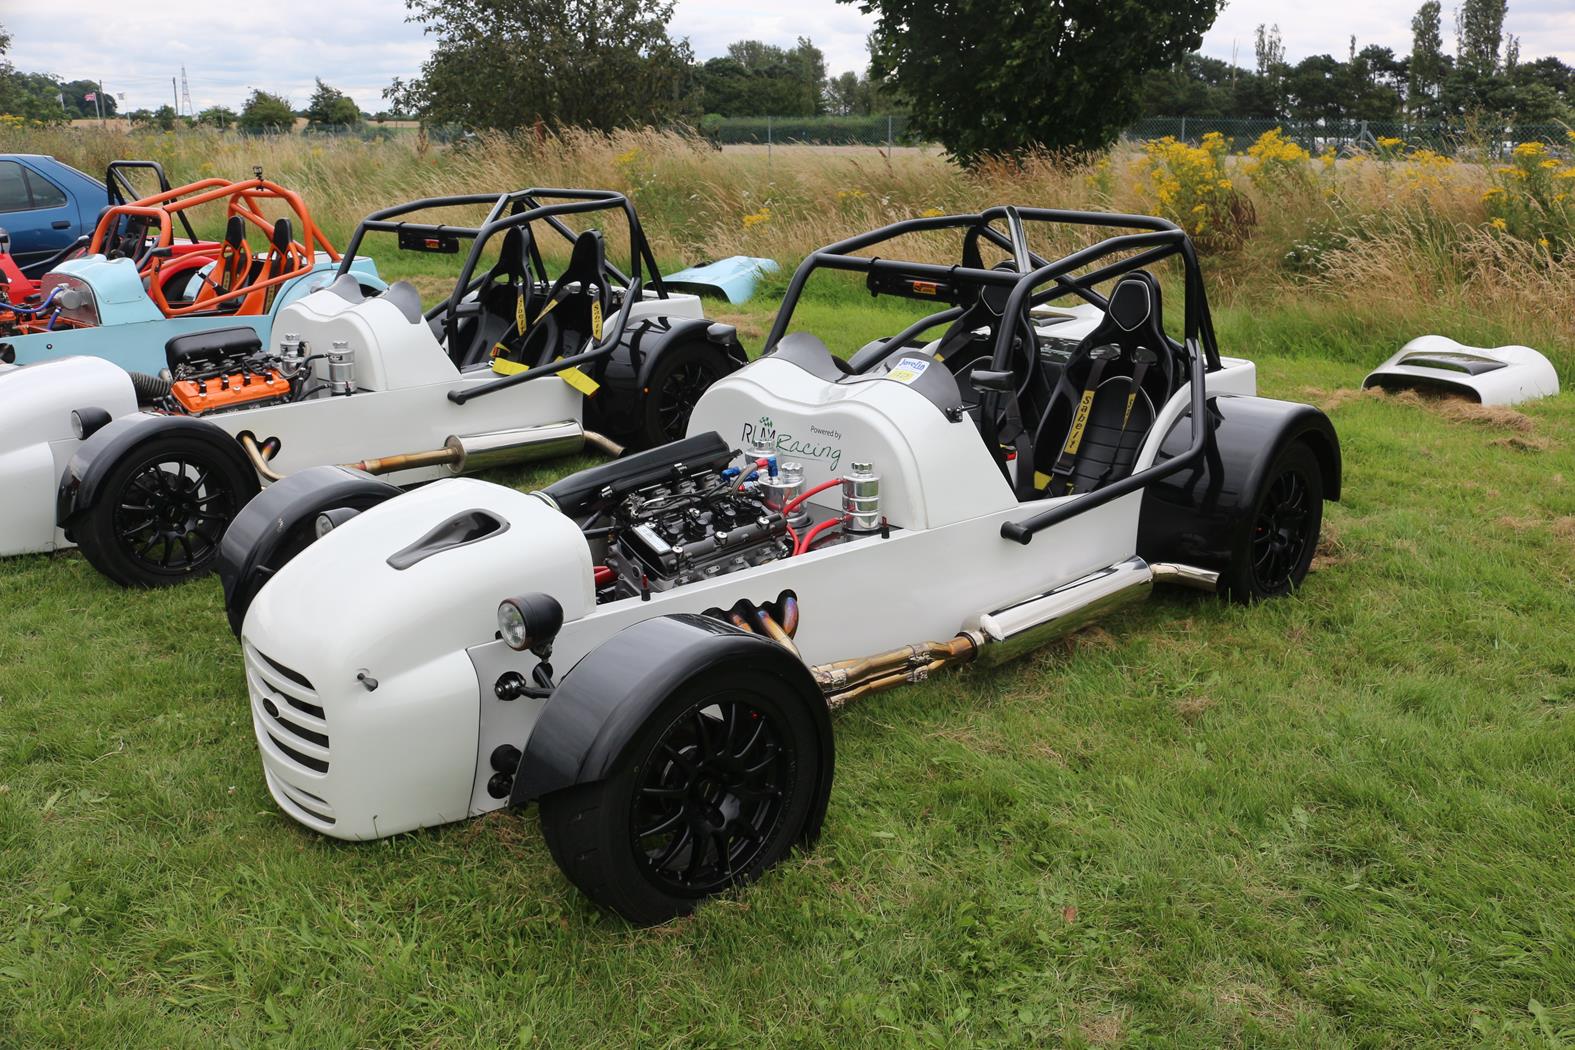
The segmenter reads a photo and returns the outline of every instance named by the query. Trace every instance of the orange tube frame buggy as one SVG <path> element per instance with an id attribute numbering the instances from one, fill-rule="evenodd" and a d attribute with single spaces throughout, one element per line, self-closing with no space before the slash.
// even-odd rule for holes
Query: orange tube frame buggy
<path id="1" fill-rule="evenodd" d="M 233 315 L 255 315 L 265 312 L 278 286 L 313 269 L 318 249 L 336 263 L 341 256 L 311 218 L 299 194 L 261 177 L 238 182 L 217 178 L 204 179 L 127 204 L 111 207 L 102 215 L 88 248 L 89 254 L 102 253 L 108 234 L 123 217 L 137 216 L 158 222 L 159 232 L 151 264 L 146 272 L 149 297 L 166 317 L 174 317 L 213 312 L 224 302 L 240 299 Z M 261 230 L 270 241 L 268 257 L 256 280 L 244 280 L 252 265 L 252 253 L 243 238 L 239 250 L 226 241 L 214 247 L 205 242 L 197 247 L 173 243 L 173 217 L 176 213 L 229 197 L 225 221 L 238 217 Z M 243 283 L 232 287 L 216 287 L 208 281 L 193 303 L 182 305 L 170 305 L 158 272 L 168 259 L 179 259 L 183 269 L 193 264 L 185 260 L 199 252 L 217 262 L 216 271 Z M 260 206 L 265 201 L 283 201 L 294 214 L 300 234 L 281 249 L 271 243 L 274 227 L 263 215 Z"/>

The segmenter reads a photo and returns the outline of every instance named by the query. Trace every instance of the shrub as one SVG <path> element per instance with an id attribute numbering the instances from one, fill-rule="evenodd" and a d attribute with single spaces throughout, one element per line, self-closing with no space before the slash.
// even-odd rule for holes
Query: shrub
<path id="1" fill-rule="evenodd" d="M 1294 141 L 1284 137 L 1281 129 L 1277 127 L 1263 133 L 1247 150 L 1248 159 L 1243 166 L 1246 173 L 1255 185 L 1265 192 L 1289 188 L 1305 188 L 1310 182 L 1310 153 Z"/>
<path id="2" fill-rule="evenodd" d="M 1159 213 L 1177 223 L 1202 245 L 1213 247 L 1232 247 L 1242 242 L 1253 222 L 1251 205 L 1235 187 L 1224 166 L 1230 146 L 1219 132 L 1209 132 L 1196 147 L 1169 137 L 1146 143 L 1139 168 L 1152 193 Z"/>
<path id="3" fill-rule="evenodd" d="M 1575 162 L 1558 158 L 1544 142 L 1522 142 L 1513 149 L 1509 163 L 1495 168 L 1495 184 L 1483 194 L 1482 199 L 1491 227 L 1512 237 L 1535 244 L 1560 258 L 1575 247 Z"/>

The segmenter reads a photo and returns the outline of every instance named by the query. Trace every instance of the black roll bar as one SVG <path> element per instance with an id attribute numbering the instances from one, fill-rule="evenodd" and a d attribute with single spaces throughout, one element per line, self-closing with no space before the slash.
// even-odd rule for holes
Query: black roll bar
<path id="1" fill-rule="evenodd" d="M 428 321 L 443 315 L 445 336 L 451 341 L 455 338 L 459 307 L 486 277 L 475 274 L 485 248 L 492 238 L 517 227 L 525 233 L 531 258 L 540 261 L 531 224 L 542 221 L 572 245 L 579 234 L 562 220 L 562 216 L 608 210 L 621 210 L 630 229 L 631 273 L 626 273 L 610 262 L 605 265 L 610 276 L 626 290 L 615 332 L 621 331 L 627 321 L 630 304 L 644 286 L 642 267 L 649 272 L 651 283 L 659 298 L 668 299 L 668 291 L 632 203 L 618 191 L 576 188 L 539 187 L 497 194 L 467 194 L 424 198 L 373 212 L 359 223 L 341 259 L 336 277 L 347 274 L 367 233 L 380 232 L 452 237 L 472 241 L 450 297 L 426 312 Z M 491 204 L 486 217 L 479 226 L 410 222 L 402 217 L 424 210 Z M 452 391 L 450 397 L 456 404 L 532 378 L 563 370 L 549 366 L 528 371 L 466 392 Z M 593 349 L 567 360 L 583 364 L 612 351 L 608 339 Z"/>

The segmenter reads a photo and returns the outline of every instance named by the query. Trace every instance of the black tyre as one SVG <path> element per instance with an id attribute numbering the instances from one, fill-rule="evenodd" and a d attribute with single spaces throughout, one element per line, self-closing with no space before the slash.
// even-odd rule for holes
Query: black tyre
<path id="1" fill-rule="evenodd" d="M 660 357 L 649 377 L 641 403 L 640 425 L 633 439 L 636 448 L 652 448 L 684 437 L 694 405 L 712 383 L 739 367 L 720 347 L 708 342 L 693 341 L 676 346 Z"/>
<path id="2" fill-rule="evenodd" d="M 207 573 L 215 564 L 223 535 L 233 518 L 257 490 L 257 478 L 216 447 L 183 435 L 168 435 L 133 448 L 108 474 L 98 500 L 77 530 L 77 542 L 88 561 L 103 574 L 121 585 L 152 587 L 172 584 Z"/>
<path id="3" fill-rule="evenodd" d="M 1287 594 L 1301 586 L 1315 553 L 1321 525 L 1324 492 L 1322 475 L 1317 458 L 1307 443 L 1297 441 L 1284 450 L 1267 471 L 1254 501 L 1251 516 L 1238 542 L 1224 580 L 1226 593 L 1234 600 L 1245 603 Z"/>
<path id="4" fill-rule="evenodd" d="M 771 676 L 724 669 L 692 681 L 662 702 L 630 741 L 618 772 L 606 780 L 545 795 L 539 807 L 543 835 L 556 862 L 572 883 L 593 900 L 639 925 L 655 924 L 692 911 L 704 898 L 750 881 L 783 859 L 801 837 L 831 756 L 823 754 L 816 723 L 802 698 Z"/>

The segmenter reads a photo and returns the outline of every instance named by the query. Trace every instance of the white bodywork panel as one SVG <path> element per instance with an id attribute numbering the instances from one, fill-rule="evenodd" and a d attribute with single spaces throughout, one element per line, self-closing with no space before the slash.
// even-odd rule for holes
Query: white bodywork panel
<path id="1" fill-rule="evenodd" d="M 47 551 L 66 544 L 55 525 L 55 500 L 60 477 L 78 445 L 70 416 L 74 410 L 92 407 L 101 408 L 114 417 L 137 411 L 135 395 L 128 373 L 106 360 L 89 357 L 75 357 L 33 366 L 14 368 L 0 374 L 0 555 Z"/>
<path id="2" fill-rule="evenodd" d="M 1516 345 L 1493 348 L 1470 347 L 1440 335 L 1428 335 L 1412 340 L 1365 378 L 1362 387 L 1408 388 L 1457 392 L 1485 405 L 1508 405 L 1559 393 L 1557 372 L 1546 356 L 1528 347 Z"/>
<path id="3" fill-rule="evenodd" d="M 331 291 L 319 291 L 281 309 L 274 331 L 303 338 L 312 352 L 324 352 L 341 339 L 355 351 L 356 394 L 220 412 L 199 416 L 233 435 L 249 432 L 261 442 L 274 437 L 281 443 L 271 467 L 286 474 L 314 465 L 337 464 L 441 448 L 449 436 L 465 436 L 581 418 L 584 398 L 564 381 L 546 377 L 457 405 L 448 398 L 450 391 L 484 385 L 499 378 L 487 368 L 459 372 L 426 322 L 410 323 L 393 304 L 376 297 L 354 304 Z M 0 371 L 0 555 L 47 551 L 71 546 L 55 525 L 55 493 L 67 463 L 80 444 L 71 430 L 70 411 L 89 406 L 104 408 L 115 419 L 139 410 L 128 373 L 106 360 L 69 357 Z M 675 294 L 665 301 L 649 297 L 631 306 L 631 320 L 648 316 L 701 317 L 701 303 L 695 296 Z M 386 475 L 395 484 L 412 484 L 448 475 L 442 466 L 411 469 Z"/>
<path id="4" fill-rule="evenodd" d="M 764 359 L 716 383 L 702 399 L 689 426 L 691 434 L 716 429 L 731 445 L 765 414 L 778 426 L 840 432 L 838 464 L 868 460 L 882 477 L 882 509 L 895 528 L 818 550 L 639 597 L 595 605 L 590 548 L 579 526 L 537 496 L 470 479 L 444 480 L 379 506 L 336 529 L 293 560 L 257 594 L 243 625 L 255 719 L 271 792 L 292 817 L 328 835 L 360 840 L 443 823 L 506 805 L 485 791 L 491 751 L 504 742 L 524 747 L 544 701 L 495 699 L 491 684 L 507 669 L 528 674 L 536 661 L 494 640 L 496 607 L 502 599 L 527 592 L 551 593 L 563 606 L 565 623 L 554 645 L 553 664 L 560 675 L 619 630 L 653 616 L 774 600 L 791 589 L 802 611 L 795 641 L 807 663 L 857 657 L 978 627 L 980 616 L 1127 559 L 1134 553 L 1142 493 L 1133 493 L 1066 521 L 1027 546 L 1001 538 L 1000 527 L 1080 496 L 1017 503 L 970 422 L 951 423 L 935 404 L 897 380 L 833 385 L 789 363 Z M 258 652 L 312 682 L 312 703 L 324 708 L 327 772 L 314 771 L 268 741 L 265 701 L 288 686 L 256 671 Z M 511 526 L 480 541 L 433 555 L 410 569 L 395 570 L 387 559 L 457 512 L 484 509 Z M 1210 377 L 1221 393 L 1253 393 L 1252 365 L 1232 360 Z M 831 451 L 806 462 L 808 484 L 833 475 Z M 1177 418 L 1188 402 L 1185 389 L 1164 407 L 1162 418 Z M 1141 454 L 1151 460 L 1162 436 L 1156 428 Z M 356 678 L 362 672 L 378 681 L 372 693 Z M 816 503 L 837 507 L 835 490 Z"/>

